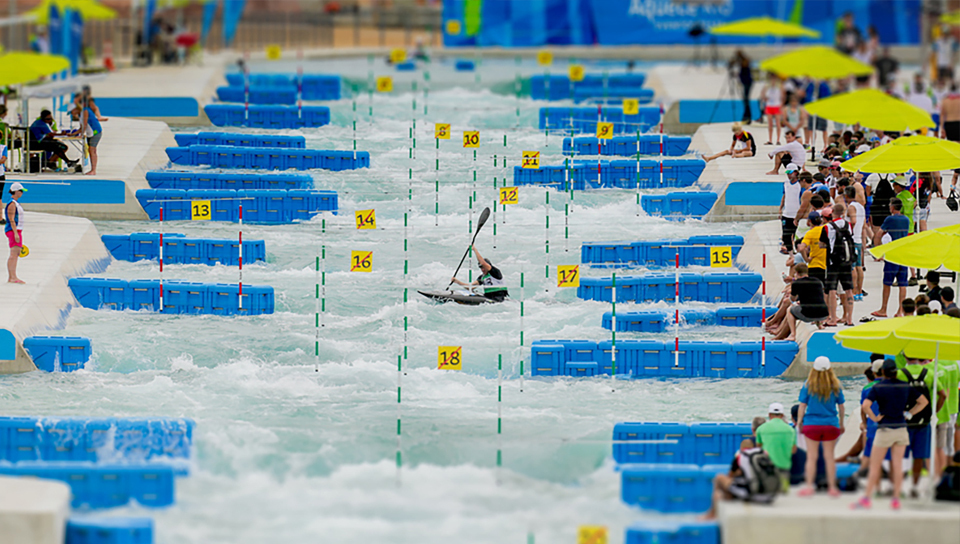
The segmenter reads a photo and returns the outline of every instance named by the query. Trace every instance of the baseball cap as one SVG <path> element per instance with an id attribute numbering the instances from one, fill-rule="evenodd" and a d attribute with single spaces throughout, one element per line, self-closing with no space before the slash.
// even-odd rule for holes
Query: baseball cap
<path id="1" fill-rule="evenodd" d="M 933 300 L 929 301 L 928 306 L 932 312 L 941 313 L 942 313 L 942 306 L 940 302 L 936 300 Z"/>
<path id="2" fill-rule="evenodd" d="M 786 167 L 785 172 L 788 173 L 795 172 L 799 170 L 799 169 L 797 165 L 793 163 L 789 163 Z"/>
<path id="3" fill-rule="evenodd" d="M 892 181 L 894 183 L 903 187 L 908 187 L 910 184 L 909 180 L 905 176 L 901 175 L 897 175 Z"/>
<path id="4" fill-rule="evenodd" d="M 898 370 L 897 364 L 894 359 L 890 358 L 886 358 L 883 362 L 881 369 L 885 373 L 894 371 Z"/>
<path id="5" fill-rule="evenodd" d="M 825 356 L 819 356 L 814 360 L 813 368 L 818 371 L 825 371 L 830 369 L 831 365 L 830 359 Z"/>
<path id="6" fill-rule="evenodd" d="M 841 166 L 841 162 L 839 161 L 833 161 L 831 164 L 832 167 L 840 168 Z"/>
<path id="7" fill-rule="evenodd" d="M 777 414 L 782 415 L 785 413 L 784 408 L 782 404 L 778 402 L 773 402 L 769 407 L 768 414 Z"/>
<path id="8" fill-rule="evenodd" d="M 9 188 L 9 192 L 12 194 L 18 191 L 21 191 L 26 192 L 27 190 L 22 184 L 18 182 L 14 182 Z"/>
<path id="9" fill-rule="evenodd" d="M 860 154 L 865 153 L 871 150 L 871 147 L 867 144 L 863 144 L 856 148 L 855 152 L 856 154 Z"/>
<path id="10" fill-rule="evenodd" d="M 821 215 L 818 211 L 811 211 L 808 216 L 808 220 L 813 221 L 820 219 Z"/>
<path id="11" fill-rule="evenodd" d="M 871 365 L 871 368 L 874 374 L 879 374 L 881 371 L 884 364 L 884 359 L 880 358 L 873 361 Z"/>
<path id="12" fill-rule="evenodd" d="M 818 163 L 818 167 L 830 168 L 831 164 L 832 164 L 830 160 L 822 157 Z"/>

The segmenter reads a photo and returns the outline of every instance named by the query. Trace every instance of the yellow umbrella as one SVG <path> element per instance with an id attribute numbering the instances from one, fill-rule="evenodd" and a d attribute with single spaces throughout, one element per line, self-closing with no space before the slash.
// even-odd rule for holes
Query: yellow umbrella
<path id="1" fill-rule="evenodd" d="M 960 320 L 945 315 L 931 314 L 923 316 L 910 316 L 873 321 L 837 332 L 834 337 L 842 346 L 850 349 L 894 355 L 901 353 L 910 358 L 923 359 L 932 359 L 936 357 L 938 348 L 940 358 L 948 360 L 960 360 Z"/>
<path id="2" fill-rule="evenodd" d="M 883 174 L 893 174 L 906 172 L 912 169 L 917 172 L 933 172 L 960 168 L 960 143 L 950 141 L 928 136 L 916 135 L 898 138 L 892 142 L 869 151 L 842 163 L 841 167 L 846 170 Z"/>
<path id="3" fill-rule="evenodd" d="M 0 86 L 13 85 L 31 82 L 43 77 L 68 69 L 71 63 L 65 56 L 43 54 L 28 52 L 12 52 L 5 55 L 0 56 Z"/>
<path id="4" fill-rule="evenodd" d="M 715 26 L 709 29 L 710 33 L 715 35 L 736 36 L 773 37 L 801 37 L 818 38 L 822 35 L 818 31 L 785 21 L 764 16 L 744 19 L 725 24 Z"/>
<path id="5" fill-rule="evenodd" d="M 760 66 L 762 70 L 783 76 L 796 77 L 809 77 L 820 80 L 844 78 L 853 75 L 868 75 L 872 73 L 874 68 L 836 50 L 825 46 L 812 46 L 799 49 L 770 58 L 762 62 Z"/>
<path id="6" fill-rule="evenodd" d="M 44 0 L 38 7 L 28 12 L 28 15 L 32 15 L 36 18 L 36 22 L 40 24 L 48 24 L 51 3 L 56 5 L 61 12 L 67 8 L 79 13 L 84 20 L 107 20 L 115 18 L 117 14 L 115 11 L 93 0 Z"/>
<path id="7" fill-rule="evenodd" d="M 960 224 L 949 226 L 922 232 L 870 249 L 870 253 L 876 257 L 904 266 L 934 270 L 942 266 L 960 273 Z"/>
<path id="8" fill-rule="evenodd" d="M 960 26 L 960 11 L 956 11 L 945 14 L 941 16 L 940 21 L 945 24 L 957 26 Z"/>
<path id="9" fill-rule="evenodd" d="M 929 114 L 918 107 L 875 89 L 863 89 L 837 95 L 807 104 L 805 108 L 809 114 L 844 124 L 859 124 L 876 130 L 895 131 L 915 130 L 923 127 L 934 128 L 936 125 Z"/>

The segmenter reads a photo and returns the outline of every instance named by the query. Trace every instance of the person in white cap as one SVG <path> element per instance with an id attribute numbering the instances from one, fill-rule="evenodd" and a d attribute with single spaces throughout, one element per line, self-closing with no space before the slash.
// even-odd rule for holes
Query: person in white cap
<path id="1" fill-rule="evenodd" d="M 778 470 L 782 480 L 781 489 L 785 494 L 789 488 L 789 480 L 792 463 L 792 456 L 797 451 L 796 440 L 796 434 L 794 430 L 785 420 L 785 409 L 781 403 L 775 402 L 770 405 L 768 411 L 768 421 L 759 427 L 756 432 L 757 446 L 761 447 L 769 456 L 772 462 Z"/>
<path id="2" fill-rule="evenodd" d="M 820 444 L 822 443 L 828 486 L 828 494 L 832 497 L 839 497 L 840 492 L 837 486 L 836 469 L 834 450 L 837 439 L 844 433 L 844 408 L 845 398 L 839 381 L 831 366 L 829 358 L 822 356 L 816 358 L 806 381 L 799 394 L 800 407 L 798 417 L 798 428 L 807 442 L 807 458 L 805 474 L 805 486 L 798 494 L 804 497 L 813 495 L 815 491 L 814 487 Z"/>
<path id="3" fill-rule="evenodd" d="M 802 167 L 805 161 L 805 149 L 800 141 L 796 139 L 795 133 L 791 130 L 787 130 L 785 133 L 786 144 L 778 147 L 768 153 L 768 157 L 774 160 L 774 168 L 766 174 L 769 175 L 777 175 L 782 164 L 792 163 L 798 166 Z"/>
<path id="4" fill-rule="evenodd" d="M 8 275 L 8 283 L 23 284 L 24 282 L 17 277 L 17 264 L 23 244 L 23 237 L 22 232 L 24 211 L 18 201 L 26 190 L 18 181 L 10 186 L 11 201 L 4 206 L 3 215 L 5 221 L 4 230 L 9 243 L 10 251 L 7 263 Z"/>

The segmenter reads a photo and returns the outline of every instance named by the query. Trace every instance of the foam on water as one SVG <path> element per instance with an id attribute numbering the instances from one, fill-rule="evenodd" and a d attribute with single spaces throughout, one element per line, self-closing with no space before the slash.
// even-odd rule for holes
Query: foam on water
<path id="1" fill-rule="evenodd" d="M 33 373 L 0 379 L 0 407 L 9 415 L 180 416 L 195 418 L 196 461 L 191 477 L 178 480 L 177 505 L 156 513 L 159 543 L 450 542 L 522 541 L 532 531 L 539 542 L 572 541 L 578 524 L 608 524 L 614 543 L 622 539 L 622 527 L 643 515 L 619 503 L 619 476 L 612 470 L 609 441 L 614 422 L 627 420 L 747 421 L 773 401 L 793 402 L 800 384 L 781 380 L 691 380 L 526 379 L 520 392 L 520 357 L 529 358 L 529 343 L 540 338 L 609 339 L 600 322 L 610 304 L 578 300 L 573 291 L 556 289 L 555 265 L 579 263 L 580 241 L 676 238 L 715 233 L 747 234 L 750 224 L 673 223 L 638 213 L 635 193 L 624 190 L 550 194 L 550 279 L 545 278 L 546 190 L 523 187 L 520 204 L 498 212 L 495 249 L 492 217 L 476 244 L 503 272 L 514 301 L 479 307 L 431 304 L 414 291 L 445 287 L 470 238 L 468 201 L 477 190 L 473 218 L 496 198 L 493 179 L 513 178 L 502 157 L 517 165 L 522 150 L 542 150 L 542 164 L 561 164 L 560 137 L 535 130 L 537 104 L 523 98 L 519 129 L 514 111 L 517 98 L 472 88 L 473 74 L 452 74 L 429 95 L 430 123 L 422 120 L 422 95 L 418 95 L 416 160 L 409 159 L 412 93 L 374 97 L 374 121 L 359 117 L 357 149 L 371 151 L 372 168 L 346 172 L 313 171 L 317 188 L 340 191 L 340 214 L 300 224 L 272 226 L 243 225 L 244 239 L 266 239 L 268 262 L 244 265 L 243 283 L 273 285 L 277 295 L 275 315 L 252 317 L 180 316 L 73 309 L 63 334 L 89 336 L 95 357 L 85 370 L 68 374 Z M 335 125 L 304 131 L 310 148 L 353 149 L 352 103 L 347 99 L 331 104 Z M 315 260 L 322 243 L 326 245 L 326 302 L 318 371 L 314 371 Z M 236 283 L 238 269 L 221 266 L 165 265 L 164 279 Z M 402 404 L 404 468 L 399 488 L 395 466 L 397 358 L 404 346 L 403 316 L 409 317 Z M 210 238 L 235 238 L 238 225 L 218 223 L 165 224 L 165 231 Z M 453 123 L 453 140 L 440 142 L 440 217 L 434 216 L 434 121 Z M 681 328 L 683 339 L 758 339 L 756 329 Z M 103 277 L 158 278 L 156 263 L 113 262 Z M 503 355 L 503 468 L 497 484 L 497 361 Z M 463 345 L 463 372 L 435 370 L 438 345 Z M 97 223 L 102 235 L 157 230 L 156 222 Z M 351 250 L 374 251 L 374 272 L 363 275 L 347 271 Z M 473 153 L 462 148 L 459 133 L 466 129 L 482 130 L 475 190 Z M 332 62 L 311 66 L 309 71 L 346 72 L 364 78 L 363 63 Z M 356 231 L 353 210 L 376 208 L 378 230 Z M 484 65 L 483 82 L 513 81 L 509 63 Z M 521 272 L 525 280 L 524 350 L 519 349 Z M 404 278 L 404 212 L 407 216 L 409 275 Z M 475 261 L 469 260 L 459 277 L 477 276 Z M 652 305 L 617 305 L 620 312 Z M 588 275 L 609 275 L 609 270 L 583 270 Z M 563 237 L 567 205 L 569 238 Z M 845 382 L 851 395 L 859 384 Z"/>

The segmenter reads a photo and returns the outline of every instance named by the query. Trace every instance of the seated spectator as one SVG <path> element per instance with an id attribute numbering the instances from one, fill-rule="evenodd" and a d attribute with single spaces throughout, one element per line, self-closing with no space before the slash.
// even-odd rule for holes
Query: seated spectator
<path id="1" fill-rule="evenodd" d="M 943 308 L 945 313 L 949 311 L 952 308 L 957 308 L 955 301 L 955 292 L 953 288 L 948 286 L 941 289 L 940 293 L 940 297 Z"/>
<path id="2" fill-rule="evenodd" d="M 758 428 L 754 433 L 757 446 L 761 447 L 770 457 L 771 461 L 778 470 L 781 477 L 781 488 L 784 493 L 789 489 L 790 477 L 792 465 L 792 456 L 797 451 L 796 440 L 796 433 L 784 419 L 785 411 L 782 403 L 772 403 L 768 410 L 769 420 Z"/>
<path id="3" fill-rule="evenodd" d="M 951 464 L 945 468 L 943 475 L 936 489 L 935 495 L 935 499 L 939 501 L 949 501 L 960 502 L 960 451 L 956 451 L 953 456 Z"/>
<path id="4" fill-rule="evenodd" d="M 924 409 L 929 404 L 926 398 L 919 394 L 918 390 L 897 379 L 898 371 L 896 362 L 892 359 L 886 359 L 882 366 L 882 379 L 869 390 L 862 405 L 863 413 L 878 426 L 870 455 L 870 467 L 867 485 L 864 496 L 851 507 L 855 509 L 871 508 L 871 498 L 874 492 L 879 486 L 883 461 L 889 449 L 892 453 L 890 465 L 893 488 L 892 509 L 899 510 L 903 476 L 903 461 L 905 450 L 910 441 L 906 423 Z M 872 409 L 875 402 L 878 406 L 876 412 Z M 907 412 L 907 407 L 913 404 L 912 408 Z"/>
<path id="5" fill-rule="evenodd" d="M 735 456 L 728 474 L 719 474 L 714 477 L 713 484 L 714 488 L 711 509 L 698 519 L 705 520 L 716 520 L 718 504 L 724 500 L 738 500 L 766 504 L 772 503 L 780 489 L 780 477 L 775 466 L 771 461 L 769 456 L 760 448 L 754 446 L 751 440 L 744 440 L 741 444 L 741 448 Z"/>
<path id="6" fill-rule="evenodd" d="M 915 299 L 907 298 L 901 303 L 901 308 L 900 312 L 902 316 L 913 316 L 917 308 L 916 304 L 914 300 Z"/>
<path id="7" fill-rule="evenodd" d="M 54 122 L 52 114 L 49 110 L 42 110 L 40 116 L 30 127 L 31 138 L 30 147 L 32 149 L 45 151 L 53 154 L 66 163 L 68 167 L 75 167 L 79 162 L 78 160 L 71 160 L 66 156 L 67 145 L 57 140 L 54 136 L 70 134 L 62 132 L 56 133 L 51 128 Z"/>
<path id="8" fill-rule="evenodd" d="M 940 273 L 935 270 L 929 270 L 925 276 L 926 282 L 926 287 L 925 291 L 930 300 L 941 302 L 941 295 L 942 291 L 940 287 Z"/>
<path id="9" fill-rule="evenodd" d="M 752 436 L 754 437 L 754 441 L 756 444 L 756 437 L 757 429 L 761 426 L 766 423 L 766 419 L 761 416 L 757 416 L 753 418 L 751 426 L 752 426 Z"/>
<path id="10" fill-rule="evenodd" d="M 743 129 L 741 124 L 737 122 L 732 124 L 733 140 L 729 149 L 709 156 L 702 156 L 706 162 L 725 156 L 730 156 L 733 158 L 743 158 L 756 156 L 756 143 L 754 137 L 748 132 Z"/>
<path id="11" fill-rule="evenodd" d="M 774 168 L 766 174 L 769 175 L 777 175 L 781 166 L 790 163 L 795 164 L 802 168 L 805 161 L 805 150 L 802 143 L 796 139 L 795 133 L 791 130 L 785 131 L 785 138 L 787 143 L 776 148 L 767 155 L 774 160 Z"/>
<path id="12" fill-rule="evenodd" d="M 790 308 L 786 317 L 787 335 L 778 334 L 776 339 L 796 340 L 796 334 L 797 320 L 812 323 L 819 323 L 827 319 L 829 314 L 824 298 L 823 284 L 818 279 L 809 277 L 806 264 L 800 264 L 796 265 L 798 277 L 791 285 L 791 299 L 797 303 Z"/>

